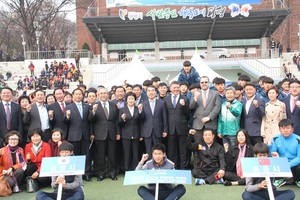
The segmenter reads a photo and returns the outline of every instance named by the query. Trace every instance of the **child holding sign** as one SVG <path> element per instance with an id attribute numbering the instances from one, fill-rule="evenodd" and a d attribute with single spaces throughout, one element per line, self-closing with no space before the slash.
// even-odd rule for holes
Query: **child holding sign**
<path id="1" fill-rule="evenodd" d="M 264 177 L 254 178 L 250 177 L 246 177 L 246 183 L 245 192 L 243 192 L 242 196 L 243 200 L 262 200 L 269 199 L 268 188 L 268 183 L 265 179 Z M 271 183 L 275 199 L 278 200 L 293 200 L 295 197 L 295 193 L 291 190 L 283 190 L 277 191 L 275 186 Z M 269 151 L 269 149 L 267 145 L 263 143 L 257 143 L 253 148 L 253 152 L 255 157 L 262 158 L 268 157 Z M 259 161 L 260 165 L 268 165 L 268 159 L 262 159 Z"/>
<path id="2" fill-rule="evenodd" d="M 80 175 L 74 175 L 70 176 L 53 176 L 51 185 L 55 192 L 51 193 L 43 192 L 41 191 L 37 192 L 36 196 L 36 200 L 46 200 L 51 199 L 56 200 L 57 198 L 58 185 L 62 183 L 63 190 L 61 200 L 71 199 L 82 200 L 84 199 L 83 186 L 82 176 Z M 62 156 L 72 156 L 73 154 L 73 149 L 74 149 L 73 145 L 67 142 L 68 143 L 62 143 L 59 147 L 59 155 Z"/>

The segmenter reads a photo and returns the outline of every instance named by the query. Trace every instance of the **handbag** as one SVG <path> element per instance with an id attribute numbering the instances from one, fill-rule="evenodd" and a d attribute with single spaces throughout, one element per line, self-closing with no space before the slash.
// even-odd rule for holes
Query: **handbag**
<path id="1" fill-rule="evenodd" d="M 39 189 L 37 180 L 30 178 L 32 177 L 27 177 L 26 180 L 26 192 L 31 193 L 38 191 L 38 189 Z"/>
<path id="2" fill-rule="evenodd" d="M 10 196 L 12 194 L 12 190 L 8 182 L 9 177 L 8 175 L 5 179 L 1 179 L 0 182 L 0 196 L 3 197 Z"/>

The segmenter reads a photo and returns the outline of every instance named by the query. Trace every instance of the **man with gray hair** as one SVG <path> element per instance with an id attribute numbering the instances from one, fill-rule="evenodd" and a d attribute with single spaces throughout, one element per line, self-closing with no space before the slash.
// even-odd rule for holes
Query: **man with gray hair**
<path id="1" fill-rule="evenodd" d="M 220 139 L 221 137 L 223 141 L 223 145 L 228 144 L 228 146 L 232 146 L 236 144 L 236 133 L 240 128 L 240 118 L 242 111 L 242 107 L 243 107 L 242 103 L 235 99 L 235 88 L 232 86 L 230 86 L 225 89 L 225 93 L 226 101 L 222 103 L 220 113 L 219 111 L 218 124 L 218 128 L 217 132 Z"/>

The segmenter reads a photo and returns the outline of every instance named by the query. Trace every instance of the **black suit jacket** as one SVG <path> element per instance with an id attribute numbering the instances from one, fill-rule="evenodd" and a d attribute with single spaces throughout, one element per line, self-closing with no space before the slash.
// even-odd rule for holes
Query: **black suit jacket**
<path id="1" fill-rule="evenodd" d="M 128 139 L 139 139 L 141 134 L 140 125 L 140 116 L 139 112 L 138 107 L 134 106 L 134 108 L 133 117 L 131 114 L 127 105 L 122 108 L 120 108 L 119 115 L 119 123 L 121 130 L 121 138 Z M 126 114 L 126 118 L 125 121 L 121 118 L 122 114 Z"/>
<path id="2" fill-rule="evenodd" d="M 248 131 L 249 136 L 260 136 L 261 134 L 261 129 L 262 119 L 265 114 L 265 101 L 260 98 L 257 96 L 255 96 L 253 100 L 257 100 L 258 102 L 258 106 L 259 107 L 255 108 L 252 102 L 251 105 L 250 105 L 248 114 L 247 115 L 246 108 L 246 104 L 247 100 L 245 99 L 244 98 L 242 102 L 243 104 L 243 108 L 241 118 L 241 127 Z"/>
<path id="3" fill-rule="evenodd" d="M 283 101 L 281 102 L 285 103 L 286 107 L 286 112 L 288 120 L 289 118 L 293 123 L 294 133 L 298 135 L 300 135 L 300 109 L 296 104 L 292 113 L 291 111 L 290 102 L 290 98 L 291 98 L 289 94 L 288 96 L 287 96 L 281 100 Z M 298 100 L 299 102 L 299 99 Z"/>
<path id="4" fill-rule="evenodd" d="M 61 108 L 60 104 L 57 102 L 53 103 L 55 104 L 50 105 L 47 107 L 48 111 L 51 110 L 53 110 L 53 120 L 49 119 L 49 121 L 51 125 L 52 129 L 59 128 L 64 131 L 64 137 L 66 137 L 68 127 L 66 123 L 64 123 L 64 113 Z M 66 108 L 69 103 L 65 103 L 65 108 Z"/>
<path id="5" fill-rule="evenodd" d="M 176 106 L 174 109 L 173 103 L 173 99 L 172 95 L 167 95 L 164 100 L 166 103 L 168 114 L 168 123 L 169 131 L 168 135 L 174 135 L 176 130 L 176 132 L 180 135 L 183 135 L 188 133 L 188 120 L 190 112 L 189 111 L 189 104 L 187 99 L 184 95 L 180 95 L 177 102 Z M 180 100 L 183 99 L 185 103 L 184 107 L 180 104 Z"/>
<path id="6" fill-rule="evenodd" d="M 141 95 L 139 100 L 136 100 L 139 102 L 136 102 L 136 105 L 138 105 L 142 103 L 147 100 L 148 100 L 148 98 L 142 95 Z"/>
<path id="7" fill-rule="evenodd" d="M 88 118 L 90 107 L 88 104 L 82 103 L 83 113 L 83 118 L 81 118 L 79 111 L 75 102 L 70 104 L 66 106 L 66 111 L 69 110 L 71 111 L 71 115 L 68 119 L 65 115 L 64 117 L 64 121 L 69 127 L 68 133 L 67 136 L 67 141 L 74 142 L 79 141 L 83 138 L 82 137 L 86 140 L 90 140 L 90 124 L 88 120 Z"/>
<path id="8" fill-rule="evenodd" d="M 168 125 L 167 110 L 165 102 L 162 100 L 156 99 L 156 101 L 154 111 L 154 115 L 152 115 L 152 113 L 149 100 L 143 102 L 143 108 L 141 113 L 142 123 L 142 137 L 148 138 L 151 136 L 152 130 L 156 137 L 160 138 L 162 137 L 162 133 L 164 132 L 168 133 Z"/>
<path id="9" fill-rule="evenodd" d="M 19 105 L 13 102 L 10 102 L 11 106 L 10 117 L 10 130 L 14 130 L 19 132 L 22 136 L 23 132 L 23 121 L 21 109 Z M 0 102 L 0 138 L 5 139 L 5 136 L 8 130 L 7 129 L 7 124 L 5 108 L 4 107 L 3 102 Z"/>
<path id="10" fill-rule="evenodd" d="M 89 120 L 92 124 L 93 129 L 92 130 L 92 134 L 94 134 L 96 140 L 106 140 L 109 134 L 109 136 L 111 140 L 116 140 L 116 135 L 120 133 L 120 129 L 118 125 L 119 110 L 116 104 L 108 101 L 109 111 L 109 115 L 107 120 L 101 102 L 97 102 L 98 107 L 95 113 L 95 114 L 91 111 L 89 114 L 88 118 Z"/>

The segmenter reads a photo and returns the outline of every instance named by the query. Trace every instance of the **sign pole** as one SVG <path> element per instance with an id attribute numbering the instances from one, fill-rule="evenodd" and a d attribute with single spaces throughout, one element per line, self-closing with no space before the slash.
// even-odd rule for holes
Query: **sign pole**
<path id="1" fill-rule="evenodd" d="M 267 183 L 268 181 L 268 185 L 267 189 L 268 187 L 269 199 L 271 200 L 275 200 L 274 197 L 274 195 L 272 185 L 271 180 L 269 176 L 267 176 L 266 179 Z"/>
<path id="2" fill-rule="evenodd" d="M 159 183 L 156 183 L 155 194 L 155 200 L 158 200 L 159 187 Z"/>
<path id="3" fill-rule="evenodd" d="M 57 199 L 57 200 L 61 200 L 62 194 L 62 185 L 61 182 L 58 186 Z"/>

